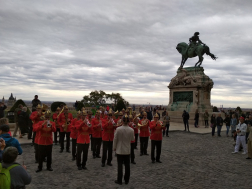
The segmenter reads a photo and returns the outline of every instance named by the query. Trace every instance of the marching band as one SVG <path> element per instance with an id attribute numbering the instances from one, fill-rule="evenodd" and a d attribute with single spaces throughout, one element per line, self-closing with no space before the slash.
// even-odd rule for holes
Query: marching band
<path id="1" fill-rule="evenodd" d="M 52 162 L 52 156 L 53 134 L 54 132 L 54 143 L 57 144 L 57 133 L 60 132 L 59 137 L 60 135 L 60 153 L 62 153 L 64 149 L 64 142 L 66 136 L 66 152 L 70 153 L 70 137 L 72 141 L 72 160 L 77 162 L 76 163 L 78 170 L 87 169 L 86 165 L 88 156 L 88 150 L 91 142 L 92 148 L 91 147 L 93 159 L 101 158 L 101 166 L 105 168 L 105 164 L 112 167 L 113 145 L 114 133 L 118 127 L 123 125 L 122 116 L 128 116 L 129 120 L 128 126 L 134 130 L 135 140 L 131 141 L 131 152 L 130 159 L 132 164 L 136 164 L 134 150 L 137 149 L 138 134 L 140 138 L 140 156 L 149 154 L 147 152 L 149 136 L 151 140 L 151 157 L 152 163 L 157 162 L 161 163 L 160 159 L 162 138 L 162 132 L 165 128 L 160 120 L 158 120 L 158 115 L 154 115 L 154 120 L 150 122 L 145 111 L 142 115 L 142 119 L 140 121 L 140 114 L 136 115 L 136 111 L 132 111 L 130 107 L 125 110 L 113 112 L 111 108 L 106 115 L 103 107 L 96 111 L 94 119 L 92 116 L 92 111 L 88 112 L 84 109 L 77 112 L 77 117 L 73 118 L 72 114 L 68 112 L 68 107 L 57 108 L 57 111 L 53 114 L 52 119 L 54 121 L 50 121 L 51 113 L 42 106 L 44 105 L 37 105 L 37 111 L 33 112 L 30 117 L 33 122 L 33 132 L 36 133 L 34 141 L 35 155 L 35 159 L 38 164 L 38 170 L 35 172 L 39 172 L 42 170 L 43 162 L 47 157 L 47 168 L 49 171 L 53 171 L 51 166 Z M 102 145 L 102 156 L 100 156 L 101 147 Z M 155 150 L 156 148 L 156 155 L 154 158 Z"/>

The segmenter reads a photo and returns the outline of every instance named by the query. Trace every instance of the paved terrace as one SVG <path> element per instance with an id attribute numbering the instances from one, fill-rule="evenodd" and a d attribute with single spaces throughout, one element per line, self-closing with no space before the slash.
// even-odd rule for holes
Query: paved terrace
<path id="1" fill-rule="evenodd" d="M 136 165 L 131 164 L 131 176 L 129 184 L 120 186 L 114 183 L 117 173 L 116 159 L 114 156 L 112 161 L 113 167 L 107 166 L 101 168 L 101 159 L 93 159 L 90 149 L 89 151 L 87 165 L 88 170 L 78 170 L 75 162 L 71 161 L 71 154 L 64 152 L 60 155 L 59 150 L 59 145 L 53 146 L 53 162 L 52 167 L 55 171 L 51 172 L 45 170 L 45 163 L 43 171 L 39 173 L 35 173 L 37 166 L 34 161 L 34 151 L 31 145 L 21 144 L 24 151 L 23 155 L 19 156 L 17 161 L 21 163 L 24 162 L 27 166 L 27 170 L 32 176 L 32 183 L 27 187 L 28 189 L 41 188 L 96 188 L 151 188 L 172 188 L 176 189 L 187 188 L 199 189 L 204 188 L 215 189 L 240 188 L 238 189 L 252 188 L 251 175 L 252 160 L 246 160 L 246 155 L 238 154 L 230 154 L 233 150 L 233 138 L 224 136 L 226 134 L 223 132 L 221 137 L 212 137 L 210 133 L 210 128 L 191 128 L 192 132 L 176 131 L 174 130 L 183 130 L 182 124 L 179 128 L 174 128 L 175 124 L 171 128 L 170 137 L 163 137 L 161 160 L 163 163 L 158 163 L 152 164 L 149 156 L 139 156 L 139 149 L 135 151 L 136 159 L 135 157 Z M 150 144 L 149 142 L 148 152 L 150 155 Z"/>

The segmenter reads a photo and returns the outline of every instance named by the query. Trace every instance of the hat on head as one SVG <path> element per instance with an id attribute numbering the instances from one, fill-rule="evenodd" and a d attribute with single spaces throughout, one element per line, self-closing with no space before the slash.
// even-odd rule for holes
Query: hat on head
<path id="1" fill-rule="evenodd" d="M 77 115 L 80 115 L 81 113 L 80 109 L 77 113 Z"/>
<path id="2" fill-rule="evenodd" d="M 125 111 L 124 107 L 122 110 L 123 111 Z"/>
<path id="3" fill-rule="evenodd" d="M 51 113 L 48 109 L 45 113 L 45 116 L 50 116 L 51 114 Z"/>
<path id="4" fill-rule="evenodd" d="M 120 111 L 118 115 L 121 116 L 123 116 L 123 113 Z"/>
<path id="5" fill-rule="evenodd" d="M 244 121 L 245 118 L 241 116 L 239 119 L 243 119 Z"/>
<path id="6" fill-rule="evenodd" d="M 58 106 L 56 110 L 60 110 L 60 106 L 59 108 Z"/>
<path id="7" fill-rule="evenodd" d="M 148 114 L 145 112 L 143 112 L 144 117 L 146 115 Z"/>
<path id="8" fill-rule="evenodd" d="M 82 111 L 82 115 L 85 116 L 87 115 L 87 113 L 84 109 L 84 111 Z"/>
<path id="9" fill-rule="evenodd" d="M 68 110 L 68 107 L 66 106 L 63 108 L 66 110 Z"/>
<path id="10" fill-rule="evenodd" d="M 42 107 L 39 103 L 36 108 L 38 109 L 42 109 L 43 108 L 43 104 Z"/>
<path id="11" fill-rule="evenodd" d="M 108 114 L 111 115 L 112 115 L 112 109 L 110 107 Z"/>
<path id="12" fill-rule="evenodd" d="M 159 118 L 159 115 L 156 113 L 154 117 L 155 118 Z"/>
<path id="13" fill-rule="evenodd" d="M 131 115 L 129 115 L 129 119 L 133 119 L 133 116 Z"/>

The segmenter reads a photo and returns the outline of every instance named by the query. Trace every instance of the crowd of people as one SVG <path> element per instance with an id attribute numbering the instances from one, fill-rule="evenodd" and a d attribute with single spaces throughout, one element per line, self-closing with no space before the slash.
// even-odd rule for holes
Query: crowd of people
<path id="1" fill-rule="evenodd" d="M 91 149 L 93 159 L 101 159 L 101 167 L 112 166 L 113 150 L 117 158 L 118 174 L 117 178 L 114 182 L 121 185 L 123 177 L 122 166 L 125 165 L 125 171 L 124 178 L 125 184 L 129 184 L 130 172 L 130 164 L 136 164 L 135 157 L 135 153 L 138 143 L 138 138 L 140 138 L 140 156 L 149 155 L 147 150 L 150 137 L 151 143 L 151 155 L 150 159 L 152 163 L 162 163 L 160 158 L 161 152 L 162 140 L 164 136 L 169 137 L 170 116 L 165 110 L 161 116 L 158 109 L 152 109 L 152 107 L 139 108 L 139 114 L 135 111 L 135 107 L 129 107 L 120 111 L 114 111 L 109 107 L 93 108 L 87 112 L 84 107 L 75 117 L 70 113 L 68 107 L 62 104 L 53 114 L 46 108 L 42 105 L 37 96 L 35 96 L 31 115 L 27 115 L 27 108 L 20 104 L 16 110 L 15 118 L 16 126 L 12 138 L 7 118 L 0 118 L 0 161 L 2 161 L 0 169 L 9 171 L 12 179 L 11 186 L 21 188 L 31 182 L 31 177 L 26 171 L 26 166 L 15 162 L 17 156 L 22 154 L 22 149 L 17 139 L 14 138 L 19 130 L 20 139 L 26 133 L 28 133 L 28 139 L 32 139 L 35 151 L 35 161 L 38 165 L 36 172 L 38 173 L 43 170 L 43 163 L 46 162 L 46 169 L 53 172 L 52 163 L 52 148 L 59 143 L 59 154 L 65 151 L 72 154 L 72 160 L 76 162 L 77 170 L 86 170 L 88 163 L 88 156 L 89 148 Z M 230 111 L 223 120 L 220 113 L 212 113 L 211 118 L 209 114 L 206 110 L 203 115 L 206 129 L 210 125 L 212 129 L 212 136 L 215 136 L 215 131 L 217 127 L 217 135 L 221 137 L 221 128 L 225 122 L 227 128 L 226 135 L 228 137 L 230 132 L 235 141 L 235 149 L 233 153 L 237 153 L 243 149 L 243 154 L 248 154 L 247 160 L 252 158 L 252 131 L 251 127 L 252 121 L 252 115 L 247 116 L 242 114 L 240 115 Z M 189 129 L 189 122 L 190 117 L 189 113 L 184 110 L 182 117 L 185 127 L 185 131 Z M 194 119 L 195 121 L 194 127 L 199 128 L 199 114 L 196 110 Z M 22 179 L 16 179 L 20 173 Z M 162 115 L 163 122 L 159 121 Z M 210 117 L 210 123 L 207 121 Z M 2 109 L 5 105 L 1 105 Z"/>

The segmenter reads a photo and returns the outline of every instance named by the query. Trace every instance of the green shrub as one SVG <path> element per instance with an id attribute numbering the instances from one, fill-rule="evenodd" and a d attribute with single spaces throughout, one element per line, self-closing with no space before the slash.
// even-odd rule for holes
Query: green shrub
<path id="1" fill-rule="evenodd" d="M 117 110 L 120 111 L 124 108 L 126 111 L 126 107 L 123 100 L 119 99 L 121 100 L 118 100 L 115 110 L 116 112 Z"/>
<path id="2" fill-rule="evenodd" d="M 63 102 L 57 101 L 58 102 L 53 102 L 51 105 L 51 111 L 54 112 L 56 111 L 58 107 L 60 107 L 61 104 L 67 105 Z"/>

